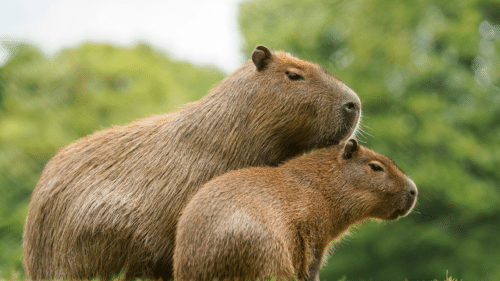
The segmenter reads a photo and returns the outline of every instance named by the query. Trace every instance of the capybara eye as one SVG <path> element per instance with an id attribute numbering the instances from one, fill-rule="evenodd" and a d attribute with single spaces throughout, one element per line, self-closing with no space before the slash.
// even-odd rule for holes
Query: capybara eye
<path id="1" fill-rule="evenodd" d="M 304 77 L 298 74 L 290 72 L 286 72 L 286 74 L 290 80 L 294 81 L 303 80 L 304 78 Z"/>
<path id="2" fill-rule="evenodd" d="M 383 168 L 376 164 L 372 163 L 369 164 L 369 165 L 372 170 L 376 172 L 380 172 L 384 171 Z"/>

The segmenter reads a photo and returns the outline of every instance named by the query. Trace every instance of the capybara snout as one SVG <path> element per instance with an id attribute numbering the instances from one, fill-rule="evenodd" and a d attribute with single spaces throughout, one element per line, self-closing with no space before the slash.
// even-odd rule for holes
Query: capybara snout
<path id="1" fill-rule="evenodd" d="M 345 123 L 350 125 L 345 126 L 346 134 L 348 134 L 349 130 L 348 128 L 351 127 L 355 129 L 360 118 L 360 113 L 361 109 L 359 100 L 354 100 L 356 101 L 350 101 L 344 104 L 341 109 L 343 114 L 343 118 L 345 119 Z"/>
<path id="2" fill-rule="evenodd" d="M 402 206 L 399 210 L 398 209 L 399 213 L 395 214 L 395 218 L 408 215 L 413 209 L 417 200 L 418 191 L 416 186 L 412 180 L 408 178 L 408 182 L 406 187 L 402 193 L 402 198 L 403 196 L 402 202 Z"/>

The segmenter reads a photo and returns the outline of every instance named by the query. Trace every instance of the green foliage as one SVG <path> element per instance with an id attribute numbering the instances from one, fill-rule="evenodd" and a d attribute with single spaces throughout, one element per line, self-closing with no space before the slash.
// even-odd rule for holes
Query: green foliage
<path id="1" fill-rule="evenodd" d="M 144 44 L 140 44 L 132 48 L 121 48 L 109 45 L 86 44 L 74 49 L 65 50 L 52 58 L 47 57 L 34 47 L 22 45 L 10 46 L 11 58 L 0 70 L 0 252 L 0 277 L 11 276 L 11 269 L 21 271 L 21 239 L 30 195 L 46 162 L 61 148 L 76 139 L 102 128 L 125 123 L 146 116 L 170 111 L 182 104 L 198 99 L 207 93 L 209 89 L 224 77 L 223 73 L 215 67 L 196 67 L 186 62 L 178 62 Z"/>
<path id="2" fill-rule="evenodd" d="M 358 137 L 369 147 L 394 159 L 397 164 L 413 178 L 420 191 L 420 198 L 415 213 L 395 223 L 369 222 L 340 244 L 321 273 L 322 278 L 335 281 L 345 274 L 350 279 L 398 280 L 405 277 L 411 280 L 431 280 L 446 270 L 463 280 L 495 280 L 499 278 L 500 242 L 497 238 L 500 228 L 500 76 L 499 58 L 500 38 L 500 6 L 495 1 L 473 0 L 441 1 L 365 0 L 338 1 L 328 0 L 283 0 L 271 1 L 257 0 L 244 2 L 240 7 L 240 25 L 244 40 L 243 51 L 249 54 L 257 44 L 264 44 L 271 48 L 289 51 L 299 57 L 316 61 L 351 86 L 359 95 L 363 104 L 363 128 L 371 137 L 362 134 Z"/>

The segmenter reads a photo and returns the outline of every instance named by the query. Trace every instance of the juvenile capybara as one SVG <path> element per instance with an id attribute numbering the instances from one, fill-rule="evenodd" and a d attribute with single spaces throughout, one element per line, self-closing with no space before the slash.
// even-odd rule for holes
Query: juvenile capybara
<path id="1" fill-rule="evenodd" d="M 287 159 L 309 150 L 333 145 L 354 135 L 359 123 L 361 110 L 360 99 L 350 88 L 316 64 L 300 60 L 284 52 L 271 52 L 266 46 L 257 46 L 248 62 L 214 87 L 208 95 L 176 112 L 152 117 L 97 132 L 74 142 L 63 149 L 48 162 L 32 195 L 24 233 L 24 264 L 27 277 L 32 280 L 49 279 L 88 279 L 96 277 L 108 279 L 124 270 L 126 278 L 161 278 L 166 281 L 172 278 L 174 245 L 176 225 L 181 212 L 190 199 L 205 182 L 224 172 L 250 166 L 275 166 Z"/>
<path id="2" fill-rule="evenodd" d="M 359 145 L 355 140 L 349 140 L 345 146 L 339 145 L 314 154 L 293 159 L 277 167 L 252 167 L 230 172 L 211 180 L 201 188 L 184 209 L 179 220 L 174 257 L 174 276 L 176 281 L 215 280 L 270 280 L 272 275 L 278 280 L 319 280 L 319 271 L 328 247 L 352 225 L 368 218 L 391 220 L 407 215 L 413 208 L 417 197 L 417 188 L 411 179 L 407 176 L 388 158 Z"/>

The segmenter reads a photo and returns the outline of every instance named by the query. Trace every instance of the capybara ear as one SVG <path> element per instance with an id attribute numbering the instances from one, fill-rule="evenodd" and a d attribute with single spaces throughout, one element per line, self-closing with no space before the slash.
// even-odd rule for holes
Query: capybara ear
<path id="1" fill-rule="evenodd" d="M 357 151 L 359 147 L 359 146 L 356 140 L 354 139 L 349 139 L 344 148 L 344 152 L 343 152 L 342 156 L 344 159 L 348 159 L 352 158 L 353 153 Z"/>
<path id="2" fill-rule="evenodd" d="M 261 71 L 266 68 L 270 59 L 272 55 L 270 50 L 265 46 L 262 45 L 258 45 L 255 49 L 252 54 L 252 60 L 255 65 L 257 69 L 257 71 Z"/>

